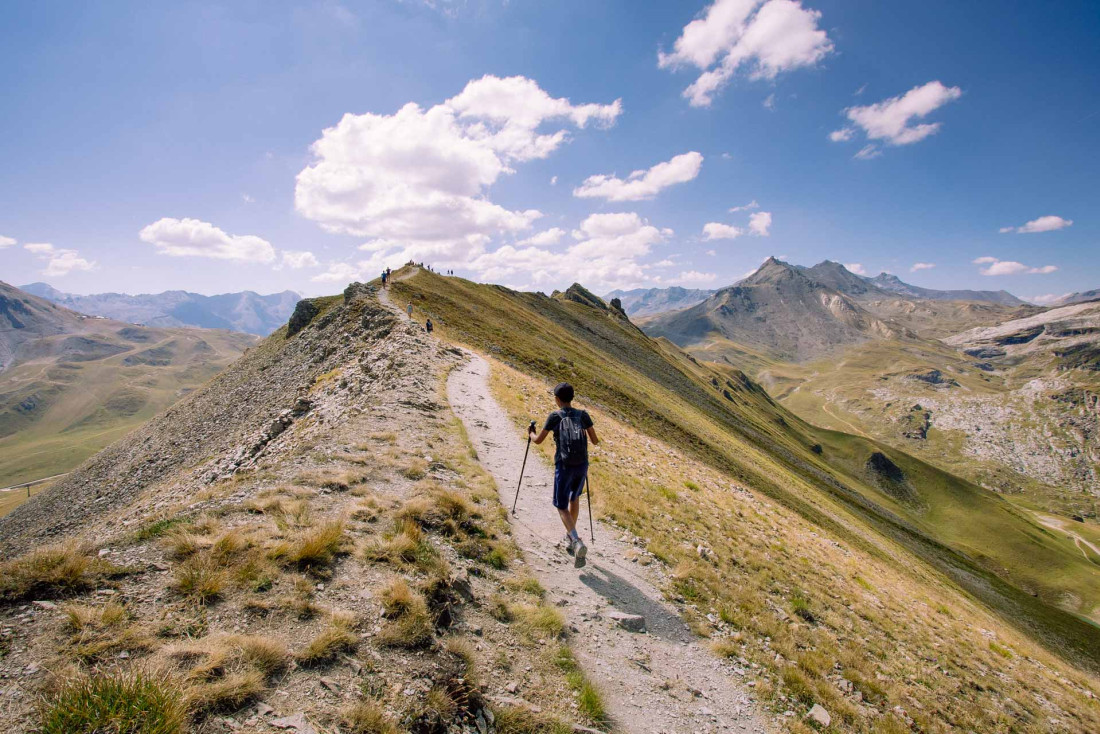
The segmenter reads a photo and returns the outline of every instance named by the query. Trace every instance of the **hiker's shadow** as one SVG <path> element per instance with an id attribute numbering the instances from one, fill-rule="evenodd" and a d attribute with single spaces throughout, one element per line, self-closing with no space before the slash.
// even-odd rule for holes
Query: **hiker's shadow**
<path id="1" fill-rule="evenodd" d="M 619 610 L 626 613 L 644 616 L 648 634 L 675 642 L 688 642 L 692 640 L 692 634 L 678 615 L 668 609 L 658 601 L 648 596 L 630 582 L 605 567 L 592 564 L 580 577 L 581 582 L 597 593 L 606 598 Z"/>

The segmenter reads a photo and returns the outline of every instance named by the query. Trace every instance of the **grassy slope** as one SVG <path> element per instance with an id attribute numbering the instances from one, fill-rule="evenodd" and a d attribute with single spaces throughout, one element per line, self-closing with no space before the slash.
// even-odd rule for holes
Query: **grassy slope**
<path id="1" fill-rule="evenodd" d="M 432 316 L 445 336 L 480 348 L 530 374 L 552 379 L 569 379 L 598 406 L 646 434 L 658 437 L 795 509 L 801 515 L 860 546 L 872 548 L 880 544 L 867 525 L 901 543 L 942 570 L 1014 622 L 1027 627 L 1053 647 L 1100 667 L 1097 627 L 1052 605 L 1073 598 L 1082 614 L 1091 612 L 1100 600 L 1100 571 L 1064 540 L 1041 528 L 992 494 L 894 450 L 859 438 L 817 429 L 799 420 L 751 383 L 736 381 L 697 363 L 669 345 L 647 339 L 632 326 L 579 304 L 423 273 L 393 286 L 397 300 L 409 300 Z M 868 484 L 864 463 L 876 449 L 889 454 L 917 487 L 919 502 L 915 507 L 895 500 Z M 815 443 L 825 447 L 820 458 L 809 450 Z M 888 555 L 894 548 L 884 543 L 876 552 Z"/>
<path id="2" fill-rule="evenodd" d="M 17 429 L 0 438 L 0 488 L 69 471 L 94 453 L 117 440 L 217 374 L 256 339 L 250 336 L 231 332 L 208 330 L 142 329 L 151 339 L 137 344 L 118 340 L 127 350 L 106 359 L 78 362 L 60 362 L 51 356 L 15 366 L 0 375 L 0 405 L 4 410 L 4 419 Z M 171 364 L 124 364 L 127 357 L 168 346 L 159 355 L 170 359 Z M 34 395 L 41 405 L 29 415 L 20 410 L 18 405 Z"/>
<path id="3" fill-rule="evenodd" d="M 995 404 L 1011 405 L 1010 391 L 1043 374 L 1055 374 L 1053 369 L 1040 370 L 1027 364 L 1007 377 L 1001 372 L 991 374 L 973 368 L 973 362 L 947 346 L 929 343 L 923 347 L 893 342 L 875 342 L 853 347 L 839 359 L 799 365 L 771 362 L 752 372 L 788 409 L 816 425 L 847 430 L 858 429 L 959 476 L 984 486 L 998 488 L 1023 504 L 1065 514 L 1100 509 L 1098 502 L 1072 487 L 1054 485 L 1026 475 L 993 458 L 983 458 L 965 450 L 966 438 L 961 431 L 932 428 L 924 441 L 904 437 L 901 420 L 912 405 L 921 403 L 922 395 L 943 399 L 956 395 L 969 400 L 985 399 Z M 883 377 L 931 368 L 934 364 L 961 385 L 948 394 L 917 382 L 886 381 Z M 907 394 L 910 399 L 889 406 L 871 393 L 881 387 Z M 1071 381 L 1088 386 L 1086 373 L 1075 373 Z M 1092 389 L 1100 389 L 1100 379 L 1092 378 Z M 712 358 L 711 354 L 693 351 L 701 357 Z M 1059 430 L 1049 425 L 1037 430 Z"/>

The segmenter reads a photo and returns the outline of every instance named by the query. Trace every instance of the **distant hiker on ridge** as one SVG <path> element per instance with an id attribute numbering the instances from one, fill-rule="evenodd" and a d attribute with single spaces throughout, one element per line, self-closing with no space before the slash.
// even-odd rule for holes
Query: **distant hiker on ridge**
<path id="1" fill-rule="evenodd" d="M 413 306 L 411 302 L 407 305 L 406 311 L 409 319 L 410 318 L 411 320 L 413 313 Z"/>
<path id="2" fill-rule="evenodd" d="M 431 319 L 432 318 L 428 318 L 425 324 L 426 332 L 430 334 L 433 332 L 434 326 Z"/>
<path id="3" fill-rule="evenodd" d="M 559 410 L 550 413 L 541 432 L 532 440 L 536 444 L 541 444 L 549 433 L 553 432 L 556 445 L 554 485 L 552 503 L 557 510 L 567 532 L 565 539 L 568 553 L 575 557 L 575 568 L 584 567 L 587 548 L 577 532 L 576 525 L 581 506 L 580 499 L 585 487 L 588 469 L 588 440 L 594 445 L 599 444 L 592 419 L 586 411 L 574 409 L 571 404 L 574 397 L 574 389 L 570 384 L 562 382 L 552 390 Z M 533 422 L 528 431 L 534 433 Z"/>
<path id="4" fill-rule="evenodd" d="M 387 287 L 388 272 L 384 270 L 381 275 L 381 280 L 383 288 Z"/>

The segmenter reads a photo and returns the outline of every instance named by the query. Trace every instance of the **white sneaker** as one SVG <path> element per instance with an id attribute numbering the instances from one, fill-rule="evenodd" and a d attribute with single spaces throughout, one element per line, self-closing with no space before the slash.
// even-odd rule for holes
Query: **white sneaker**
<path id="1" fill-rule="evenodd" d="M 582 540 L 578 538 L 574 541 L 574 545 L 573 547 L 575 560 L 574 564 L 575 568 L 583 568 L 586 564 L 585 558 L 587 551 L 587 547 Z"/>

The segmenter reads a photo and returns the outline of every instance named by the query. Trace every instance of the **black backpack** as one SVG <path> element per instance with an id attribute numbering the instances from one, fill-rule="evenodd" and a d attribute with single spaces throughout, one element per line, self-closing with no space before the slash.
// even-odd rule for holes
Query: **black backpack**
<path id="1" fill-rule="evenodd" d="M 567 466 L 578 466 L 588 463 L 587 444 L 587 436 L 580 420 L 581 415 L 579 411 L 571 409 L 559 411 L 561 418 L 558 429 L 558 449 L 563 464 Z"/>

